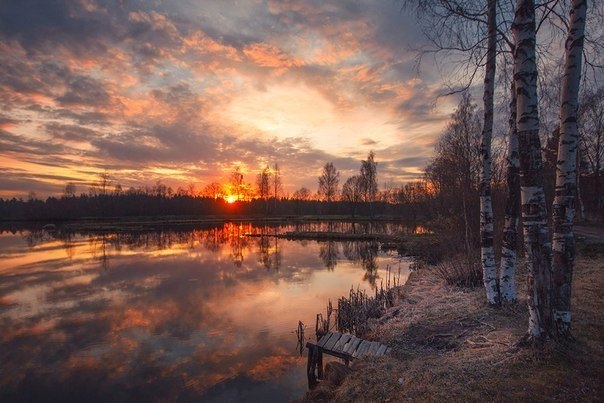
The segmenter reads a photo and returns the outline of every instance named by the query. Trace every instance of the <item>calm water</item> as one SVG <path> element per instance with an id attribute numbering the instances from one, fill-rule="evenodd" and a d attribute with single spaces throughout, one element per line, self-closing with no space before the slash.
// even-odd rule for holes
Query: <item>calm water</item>
<path id="1" fill-rule="evenodd" d="M 305 355 L 299 356 L 295 331 L 299 319 L 308 325 L 306 339 L 314 337 L 315 314 L 325 311 L 326 303 L 348 293 L 351 286 L 369 289 L 385 280 L 387 264 L 405 281 L 409 264 L 393 254 L 381 252 L 377 243 L 290 241 L 267 236 L 290 228 L 228 223 L 203 230 L 108 234 L 71 234 L 42 232 L 0 233 L 0 400 L 67 401 L 287 401 L 300 397 L 306 390 Z"/>

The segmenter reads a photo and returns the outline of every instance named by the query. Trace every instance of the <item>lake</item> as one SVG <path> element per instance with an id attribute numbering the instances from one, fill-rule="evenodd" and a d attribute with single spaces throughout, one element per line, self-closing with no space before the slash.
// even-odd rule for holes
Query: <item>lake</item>
<path id="1" fill-rule="evenodd" d="M 348 294 L 351 287 L 371 290 L 385 282 L 387 265 L 404 283 L 410 263 L 393 252 L 382 251 L 376 242 L 294 241 L 271 236 L 300 227 L 259 225 L 248 223 L 222 223 L 198 229 L 108 233 L 80 233 L 38 230 L 0 233 L 0 401 L 279 401 L 287 401 L 301 397 L 307 389 L 306 368 L 306 351 L 300 356 L 295 331 L 300 320 L 307 325 L 305 339 L 314 339 L 316 313 L 324 313 L 329 298 L 336 306 L 338 297 Z M 346 223 L 328 224 L 306 224 L 305 230 L 335 229 L 339 231 L 368 231 L 364 227 Z M 379 231 L 399 231 L 398 226 L 380 226 Z"/>

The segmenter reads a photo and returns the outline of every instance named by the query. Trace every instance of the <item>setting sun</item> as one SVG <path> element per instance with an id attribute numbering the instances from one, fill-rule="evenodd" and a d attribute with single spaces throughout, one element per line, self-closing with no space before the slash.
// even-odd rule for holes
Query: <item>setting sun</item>
<path id="1" fill-rule="evenodd" d="M 237 202 L 237 196 L 235 195 L 228 195 L 224 197 L 225 201 L 230 204 L 235 202 L 236 200 Z"/>

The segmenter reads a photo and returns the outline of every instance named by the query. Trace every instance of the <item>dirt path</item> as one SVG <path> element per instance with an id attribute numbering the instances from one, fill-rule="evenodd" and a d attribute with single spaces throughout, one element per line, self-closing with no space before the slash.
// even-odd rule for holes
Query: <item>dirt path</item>
<path id="1" fill-rule="evenodd" d="M 580 237 L 584 237 L 588 243 L 604 243 L 604 226 L 583 226 L 579 225 L 572 228 L 576 236 Z"/>

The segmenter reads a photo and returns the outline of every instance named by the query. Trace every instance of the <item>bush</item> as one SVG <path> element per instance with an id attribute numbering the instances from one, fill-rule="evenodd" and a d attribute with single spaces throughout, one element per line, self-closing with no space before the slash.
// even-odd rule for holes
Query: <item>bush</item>
<path id="1" fill-rule="evenodd" d="M 476 256 L 468 256 L 458 255 L 434 266 L 434 271 L 438 277 L 444 280 L 447 284 L 462 287 L 473 287 L 482 285 L 483 279 L 482 269 L 480 259 Z"/>

